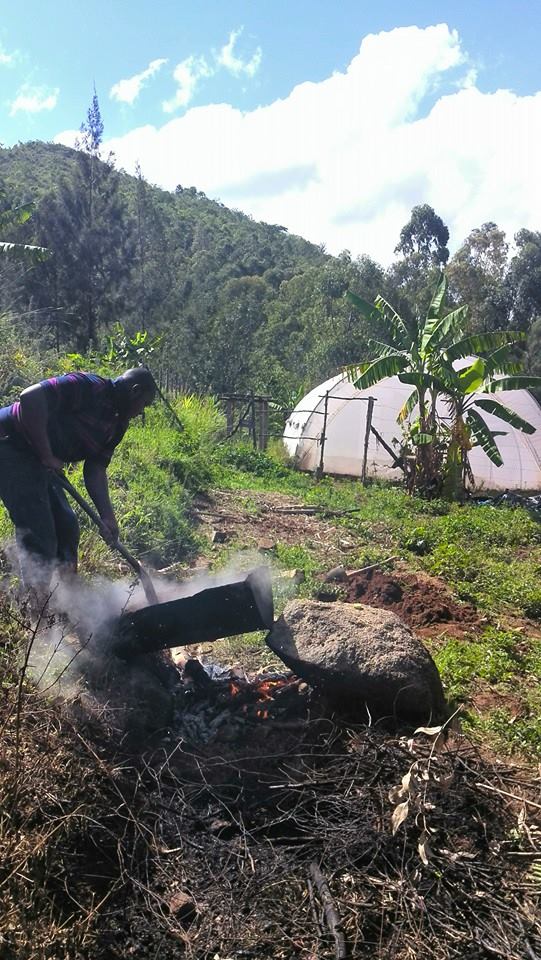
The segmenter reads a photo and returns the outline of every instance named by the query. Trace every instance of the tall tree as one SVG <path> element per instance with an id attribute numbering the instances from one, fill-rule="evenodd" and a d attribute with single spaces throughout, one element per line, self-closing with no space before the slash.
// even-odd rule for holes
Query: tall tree
<path id="1" fill-rule="evenodd" d="M 419 204 L 412 209 L 410 220 L 401 230 L 399 242 L 394 253 L 399 253 L 406 257 L 416 255 L 419 259 L 419 263 L 426 268 L 434 266 L 442 267 L 446 264 L 449 257 L 449 251 L 447 246 L 449 239 L 449 230 L 443 221 L 429 204 Z"/>
<path id="2" fill-rule="evenodd" d="M 173 257 L 167 239 L 165 221 L 152 189 L 143 177 L 139 164 L 136 166 L 136 187 L 133 201 L 135 254 L 135 281 L 133 288 L 136 293 L 133 306 L 134 322 L 138 330 L 146 330 L 153 328 L 164 321 L 163 310 L 165 303 L 172 298 L 174 283 Z"/>
<path id="3" fill-rule="evenodd" d="M 114 320 L 124 319 L 123 312 L 126 308 L 128 283 L 133 267 L 135 243 L 133 225 L 122 193 L 120 176 L 114 168 L 112 156 L 104 160 L 100 156 L 103 130 L 97 95 L 95 93 L 85 122 L 82 126 L 76 161 L 71 176 L 62 182 L 57 193 L 50 196 L 40 205 L 37 216 L 40 241 L 54 252 L 54 257 L 41 268 L 34 291 L 36 298 L 43 300 L 42 306 L 53 303 L 57 316 L 62 316 L 68 340 L 83 352 L 97 343 L 99 332 Z"/>
<path id="4" fill-rule="evenodd" d="M 541 232 L 522 229 L 515 236 L 516 254 L 511 261 L 508 274 L 508 280 L 512 297 L 513 324 L 526 332 L 541 316 Z"/>
<path id="5" fill-rule="evenodd" d="M 508 261 L 508 247 L 504 231 L 500 230 L 494 222 L 488 222 L 473 230 L 450 261 L 446 271 L 451 295 L 459 304 L 467 303 L 469 307 L 469 326 L 472 332 L 485 332 L 506 327 L 509 322 L 511 304 L 510 291 L 506 281 Z"/>
<path id="6" fill-rule="evenodd" d="M 399 242 L 394 250 L 400 258 L 388 269 L 388 281 L 396 290 L 394 301 L 399 311 L 410 321 L 421 321 L 429 306 L 433 290 L 438 281 L 439 275 L 449 256 L 447 244 L 449 240 L 449 230 L 443 221 L 429 204 L 420 204 L 412 209 L 410 219 L 401 230 Z"/>

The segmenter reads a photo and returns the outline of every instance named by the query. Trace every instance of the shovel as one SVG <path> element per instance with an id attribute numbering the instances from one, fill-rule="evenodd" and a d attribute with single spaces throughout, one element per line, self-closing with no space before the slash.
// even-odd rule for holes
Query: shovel
<path id="1" fill-rule="evenodd" d="M 112 544 L 113 549 L 117 550 L 137 574 L 141 581 L 147 600 L 151 604 L 157 604 L 159 601 L 149 573 L 142 565 L 126 548 L 119 540 Z M 106 539 L 104 525 L 100 517 L 90 504 L 85 500 L 63 474 L 57 472 L 55 479 L 73 498 L 83 510 L 97 526 L 102 536 Z"/>

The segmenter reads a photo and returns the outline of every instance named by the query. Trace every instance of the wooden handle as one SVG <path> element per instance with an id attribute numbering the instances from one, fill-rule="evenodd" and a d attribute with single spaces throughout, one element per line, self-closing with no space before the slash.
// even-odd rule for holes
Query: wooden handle
<path id="1" fill-rule="evenodd" d="M 118 539 L 110 544 L 112 548 L 117 550 L 139 576 L 148 601 L 152 604 L 159 603 L 158 598 L 150 576 L 146 570 L 141 564 L 127 549 Z M 56 473 L 55 476 L 59 483 L 73 498 L 83 510 L 97 526 L 103 538 L 107 541 L 106 528 L 98 514 L 93 508 L 81 495 L 65 476 L 61 473 Z"/>

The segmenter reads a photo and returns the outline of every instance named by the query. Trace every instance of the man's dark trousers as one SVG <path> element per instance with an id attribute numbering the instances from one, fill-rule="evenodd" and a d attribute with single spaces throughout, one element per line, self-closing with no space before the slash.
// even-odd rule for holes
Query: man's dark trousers
<path id="1" fill-rule="evenodd" d="M 54 480 L 54 473 L 43 466 L 29 448 L 25 449 L 10 438 L 0 439 L 0 495 L 16 528 L 16 538 L 24 587 L 41 585 L 47 587 L 54 563 L 67 564 L 72 570 L 76 569 L 79 538 L 79 525 L 75 514 L 68 502 L 63 490 Z"/>

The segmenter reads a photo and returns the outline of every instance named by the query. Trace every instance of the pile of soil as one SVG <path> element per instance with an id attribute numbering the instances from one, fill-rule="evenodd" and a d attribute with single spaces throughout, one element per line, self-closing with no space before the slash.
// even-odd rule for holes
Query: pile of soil
<path id="1" fill-rule="evenodd" d="M 349 574 L 346 587 L 346 601 L 352 603 L 362 603 L 392 611 L 398 615 L 413 629 L 432 628 L 444 624 L 460 625 L 463 632 L 474 627 L 479 619 L 477 612 L 471 605 L 455 601 L 443 581 L 433 578 L 408 573 L 390 574 L 375 568 L 367 571 Z M 425 633 L 434 631 L 424 629 Z"/>

